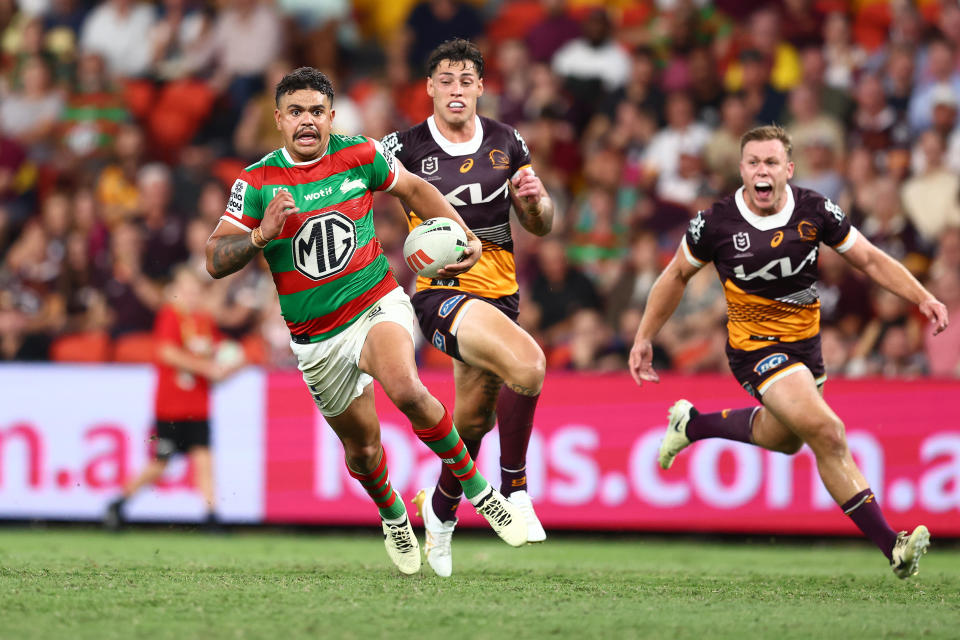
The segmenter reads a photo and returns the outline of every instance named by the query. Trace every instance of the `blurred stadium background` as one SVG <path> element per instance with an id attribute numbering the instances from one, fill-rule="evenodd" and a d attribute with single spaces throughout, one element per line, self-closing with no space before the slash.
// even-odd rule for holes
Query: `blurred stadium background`
<path id="1" fill-rule="evenodd" d="M 616 1 L 286 0 L 157 1 L 0 0 L 0 519 L 93 520 L 149 455 L 153 383 L 151 328 L 163 285 L 175 266 L 186 261 L 207 279 L 210 306 L 223 332 L 241 344 L 251 366 L 215 391 L 213 425 L 221 516 L 231 523 L 372 524 L 377 514 L 343 469 L 341 450 L 302 388 L 266 264 L 254 262 L 237 275 L 214 283 L 203 269 L 203 243 L 216 224 L 238 171 L 279 144 L 273 124 L 273 86 L 284 71 L 313 64 L 334 78 L 337 131 L 378 138 L 430 115 L 421 65 L 431 47 L 453 36 L 469 37 L 481 45 L 488 63 L 481 112 L 517 126 L 558 209 L 554 233 L 543 239 L 516 232 L 522 299 L 520 323 L 543 344 L 550 367 L 531 449 L 531 489 L 546 528 L 854 534 L 820 486 L 809 455 L 791 459 L 723 441 L 700 443 L 666 475 L 655 470 L 656 443 L 670 402 L 684 394 L 709 411 L 750 402 L 726 370 L 723 294 L 711 268 L 702 269 L 657 344 L 657 367 L 668 374 L 661 385 L 637 389 L 625 372 L 626 358 L 648 291 L 694 213 L 738 185 L 739 135 L 755 123 L 780 122 L 794 135 L 797 184 L 817 189 L 841 205 L 867 237 L 901 261 L 941 299 L 960 323 L 960 7 L 955 0 Z M 830 250 L 820 256 L 824 354 L 829 374 L 828 399 L 847 423 L 851 446 L 897 529 L 924 521 L 938 537 L 960 534 L 960 327 L 932 339 L 919 316 L 901 300 L 871 287 Z M 436 464 L 385 399 L 379 398 L 394 485 L 407 499 L 433 477 Z M 129 506 L 132 519 L 190 521 L 203 515 L 183 464 Z M 392 197 L 375 200 L 377 233 L 403 285 L 413 278 L 401 259 L 406 222 Z M 446 402 L 452 402 L 447 358 L 426 344 L 418 351 L 427 384 Z M 496 478 L 496 440 L 490 438 L 480 455 L 480 467 Z"/>

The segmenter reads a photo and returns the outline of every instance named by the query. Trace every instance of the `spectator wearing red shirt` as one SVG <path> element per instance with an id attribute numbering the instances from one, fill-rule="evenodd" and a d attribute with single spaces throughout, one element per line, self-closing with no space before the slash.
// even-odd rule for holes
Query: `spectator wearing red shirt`
<path id="1" fill-rule="evenodd" d="M 158 481 L 173 455 L 188 454 L 194 466 L 197 487 L 207 504 L 207 525 L 216 525 L 212 456 L 210 449 L 209 407 L 211 382 L 219 382 L 238 370 L 243 365 L 241 357 L 227 363 L 217 356 L 217 347 L 221 337 L 211 314 L 203 308 L 205 287 L 198 274 L 185 264 L 175 270 L 173 280 L 167 291 L 167 302 L 158 310 L 154 331 L 156 346 L 156 379 L 155 408 L 156 428 L 155 457 L 139 475 L 125 486 L 120 497 L 109 504 L 104 522 L 106 528 L 118 530 L 124 522 L 123 506 L 140 488 Z"/>

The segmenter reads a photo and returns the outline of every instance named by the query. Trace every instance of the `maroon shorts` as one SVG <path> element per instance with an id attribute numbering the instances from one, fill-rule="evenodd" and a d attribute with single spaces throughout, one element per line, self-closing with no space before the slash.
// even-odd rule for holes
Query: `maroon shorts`
<path id="1" fill-rule="evenodd" d="M 811 338 L 795 342 L 776 342 L 753 351 L 745 351 L 732 348 L 728 342 L 726 351 L 731 369 L 735 377 L 748 393 L 759 400 L 772 383 L 796 371 L 801 366 L 805 366 L 812 374 L 818 387 L 822 386 L 826 380 L 825 369 L 821 353 L 821 342 L 819 334 Z"/>
<path id="2" fill-rule="evenodd" d="M 518 316 L 519 297 L 518 293 L 499 298 L 486 298 L 475 294 L 453 289 L 425 289 L 416 293 L 411 300 L 421 329 L 424 335 L 433 346 L 450 356 L 462 361 L 460 354 L 456 335 L 459 322 L 459 315 L 468 301 L 475 300 L 494 306 L 515 323 Z"/>

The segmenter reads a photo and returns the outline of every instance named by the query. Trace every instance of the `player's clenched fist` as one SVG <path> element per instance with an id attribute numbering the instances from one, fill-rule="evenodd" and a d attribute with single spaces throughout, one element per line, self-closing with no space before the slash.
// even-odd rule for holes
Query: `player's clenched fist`
<path id="1" fill-rule="evenodd" d="M 540 180 L 532 170 L 528 169 L 524 169 L 514 176 L 510 182 L 510 190 L 521 202 L 528 211 L 528 212 L 536 214 L 539 209 L 538 205 L 541 198 L 542 184 Z"/>
<path id="2" fill-rule="evenodd" d="M 296 206 L 293 196 L 285 189 L 279 189 L 266 208 L 260 227 L 264 240 L 271 240 L 278 236 L 289 216 L 300 212 Z"/>

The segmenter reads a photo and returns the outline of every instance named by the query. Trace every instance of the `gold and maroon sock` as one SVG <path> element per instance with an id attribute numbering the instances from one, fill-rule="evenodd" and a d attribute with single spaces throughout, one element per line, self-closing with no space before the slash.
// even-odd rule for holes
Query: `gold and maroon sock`
<path id="1" fill-rule="evenodd" d="M 686 436 L 691 442 L 708 438 L 720 438 L 748 443 L 752 443 L 752 424 L 754 415 L 761 407 L 754 407 L 733 410 L 729 409 L 714 413 L 702 414 L 691 408 L 691 417 L 686 427 Z"/>
<path id="2" fill-rule="evenodd" d="M 441 470 L 440 476 L 432 498 L 432 505 L 434 512 L 442 522 L 456 520 L 456 511 L 461 501 L 463 491 L 459 481 L 445 464 Z M 464 444 L 471 457 L 475 460 L 480 448 L 481 441 L 462 438 Z"/>
<path id="3" fill-rule="evenodd" d="M 387 468 L 385 450 L 381 448 L 380 460 L 374 470 L 369 473 L 359 473 L 347 467 L 351 476 L 358 480 L 376 504 L 382 518 L 386 520 L 395 520 L 403 517 L 406 511 L 402 501 L 391 485 Z"/>
<path id="4" fill-rule="evenodd" d="M 896 541 L 897 534 L 887 523 L 871 489 L 867 488 L 854 496 L 840 507 L 843 511 L 870 540 L 874 542 L 889 560 L 891 559 L 893 547 Z"/>
<path id="5" fill-rule="evenodd" d="M 468 499 L 473 499 L 486 490 L 489 484 L 477 469 L 473 459 L 459 435 L 448 411 L 444 408 L 444 415 L 437 424 L 430 428 L 418 430 L 414 427 L 414 432 L 420 440 L 426 444 L 432 451 L 440 457 L 444 465 L 457 479 Z"/>
<path id="6" fill-rule="evenodd" d="M 496 409 L 500 439 L 501 493 L 508 497 L 512 491 L 526 490 L 526 476 L 525 472 L 527 451 L 533 427 L 536 408 L 540 395 L 528 396 L 519 394 L 504 384 L 499 393 Z"/>
<path id="7" fill-rule="evenodd" d="M 501 466 L 501 493 L 507 497 L 516 491 L 527 491 L 527 479 L 526 470 L 525 466 L 519 469 L 509 469 Z"/>

